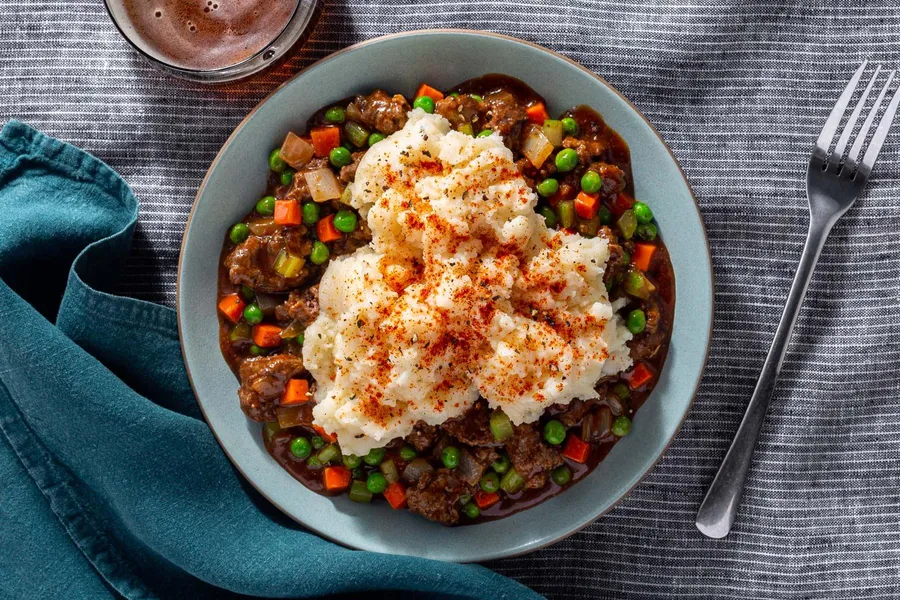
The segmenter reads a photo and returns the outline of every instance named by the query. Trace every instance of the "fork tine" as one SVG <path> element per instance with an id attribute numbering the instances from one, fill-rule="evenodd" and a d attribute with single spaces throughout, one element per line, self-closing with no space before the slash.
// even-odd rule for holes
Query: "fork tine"
<path id="1" fill-rule="evenodd" d="M 889 104 L 876 130 L 860 165 L 860 169 L 865 176 L 871 171 L 877 158 L 883 144 L 887 136 L 900 103 L 900 87 L 895 91 Z"/>
<path id="2" fill-rule="evenodd" d="M 877 65 L 875 72 L 866 87 L 862 95 L 853 110 L 843 130 L 835 148 L 832 158 L 832 162 L 836 164 L 840 162 L 846 148 L 847 144 L 869 95 L 881 70 L 881 65 Z"/>
<path id="3" fill-rule="evenodd" d="M 846 165 L 851 169 L 855 167 L 858 162 L 862 149 L 872 125 L 882 104 L 883 100 L 895 77 L 896 71 L 892 71 L 889 75 L 886 83 L 880 92 L 856 138 L 856 139 L 848 155 Z"/>
<path id="4" fill-rule="evenodd" d="M 816 148 L 826 155 L 833 139 L 842 116 L 847 108 L 864 70 L 868 63 L 866 58 L 851 78 L 828 117 L 816 143 Z"/>

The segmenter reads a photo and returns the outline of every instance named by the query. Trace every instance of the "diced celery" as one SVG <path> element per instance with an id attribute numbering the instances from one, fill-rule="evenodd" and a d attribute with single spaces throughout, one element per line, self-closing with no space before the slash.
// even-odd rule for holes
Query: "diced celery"
<path id="1" fill-rule="evenodd" d="M 399 472 L 396 465 L 392 459 L 388 458 L 381 463 L 379 468 L 389 484 L 395 483 L 399 481 Z"/>
<path id="2" fill-rule="evenodd" d="M 630 295 L 642 299 L 648 299 L 656 288 L 642 272 L 638 271 L 630 271 L 626 276 L 623 283 L 623 289 Z"/>
<path id="3" fill-rule="evenodd" d="M 332 443 L 321 449 L 317 455 L 318 460 L 322 463 L 325 464 L 341 459 L 341 453 L 337 444 Z"/>
<path id="4" fill-rule="evenodd" d="M 637 219 L 633 210 L 629 209 L 623 213 L 617 222 L 617 225 L 624 239 L 631 239 L 637 227 Z"/>
<path id="5" fill-rule="evenodd" d="M 368 489 L 366 483 L 355 479 L 351 484 L 348 496 L 351 501 L 362 503 L 370 503 L 372 499 L 373 495 Z"/>
<path id="6" fill-rule="evenodd" d="M 366 145 L 368 139 L 369 133 L 361 124 L 351 121 L 345 125 L 345 131 L 349 140 L 357 147 L 362 147 Z"/>
<path id="7" fill-rule="evenodd" d="M 578 232 L 585 237 L 595 237 L 599 230 L 601 218 L 598 214 L 592 218 L 587 220 L 581 219 L 578 225 Z"/>
<path id="8" fill-rule="evenodd" d="M 525 481 L 523 477 L 517 473 L 516 469 L 510 469 L 502 478 L 500 482 L 500 488 L 509 494 L 513 494 L 521 490 L 524 485 Z"/>
<path id="9" fill-rule="evenodd" d="M 543 132 L 544 134 L 554 147 L 558 147 L 562 145 L 563 135 L 563 125 L 561 121 L 557 120 L 548 119 L 543 122 Z"/>
<path id="10" fill-rule="evenodd" d="M 513 426 L 508 416 L 501 410 L 496 410 L 491 414 L 489 423 L 493 436 L 496 441 L 504 441 L 513 436 Z"/>
<path id="11" fill-rule="evenodd" d="M 569 200 L 559 202 L 557 208 L 560 223 L 563 228 L 571 228 L 575 222 L 575 210 L 574 201 Z"/>
<path id="12" fill-rule="evenodd" d="M 284 249 L 282 249 L 277 256 L 273 267 L 276 272 L 286 278 L 294 277 L 300 273 L 305 263 L 305 259 L 291 254 Z"/>

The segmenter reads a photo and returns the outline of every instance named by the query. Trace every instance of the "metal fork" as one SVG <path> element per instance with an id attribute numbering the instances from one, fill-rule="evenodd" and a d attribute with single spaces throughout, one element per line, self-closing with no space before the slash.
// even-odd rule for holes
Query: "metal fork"
<path id="1" fill-rule="evenodd" d="M 704 534 L 712 538 L 725 538 L 733 524 L 759 433 L 780 372 L 791 333 L 817 261 L 832 226 L 853 204 L 863 191 L 878 155 L 887 136 L 900 101 L 900 90 L 895 90 L 860 163 L 859 156 L 896 73 L 892 70 L 845 158 L 845 152 L 861 112 L 881 70 L 879 65 L 850 115 L 832 151 L 831 144 L 867 65 L 865 60 L 854 74 L 830 114 L 813 148 L 807 172 L 807 194 L 810 211 L 810 224 L 803 252 L 778 327 L 758 381 L 734 440 L 697 514 L 696 526 Z"/>

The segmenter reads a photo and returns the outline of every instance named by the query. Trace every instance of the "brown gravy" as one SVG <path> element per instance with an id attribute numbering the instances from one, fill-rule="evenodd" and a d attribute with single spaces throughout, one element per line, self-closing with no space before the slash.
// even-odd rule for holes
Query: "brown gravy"
<path id="1" fill-rule="evenodd" d="M 138 35 L 150 49 L 166 62 L 183 69 L 208 70 L 229 67 L 251 58 L 277 37 L 288 23 L 298 4 L 298 0 L 271 0 L 264 2 L 260 0 L 122 0 L 125 9 Z"/>

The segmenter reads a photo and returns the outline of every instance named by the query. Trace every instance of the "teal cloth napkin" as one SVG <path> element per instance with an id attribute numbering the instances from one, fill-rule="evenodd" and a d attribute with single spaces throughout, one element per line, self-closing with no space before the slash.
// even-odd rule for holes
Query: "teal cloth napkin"
<path id="1" fill-rule="evenodd" d="M 308 597 L 341 594 L 348 597 L 539 598 L 534 592 L 485 568 L 348 550 L 321 539 L 290 521 L 258 495 L 231 466 L 200 415 L 183 366 L 172 309 L 107 293 L 127 255 L 139 205 L 122 179 L 98 159 L 12 120 L 0 135 L 0 432 L 0 598 L 51 598 L 195 598 L 239 596 Z"/>

